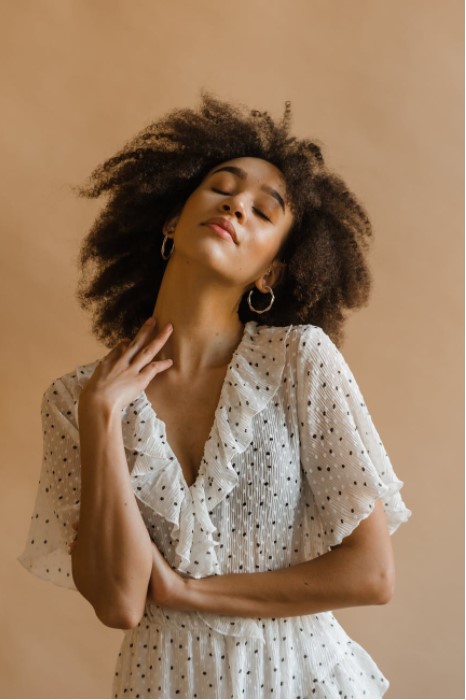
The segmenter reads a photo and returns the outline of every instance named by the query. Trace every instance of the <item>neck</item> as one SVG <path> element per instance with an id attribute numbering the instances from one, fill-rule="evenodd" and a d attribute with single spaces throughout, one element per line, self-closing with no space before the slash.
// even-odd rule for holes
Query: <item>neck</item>
<path id="1" fill-rule="evenodd" d="M 217 277 L 210 276 L 206 270 L 173 259 L 169 263 L 165 271 L 153 313 L 157 320 L 157 327 L 160 331 L 169 322 L 173 324 L 173 332 L 155 359 L 171 358 L 174 362 L 170 370 L 171 374 L 187 378 L 202 371 L 224 368 L 229 362 L 243 335 L 244 327 L 238 316 L 238 306 L 242 293 L 242 289 Z"/>

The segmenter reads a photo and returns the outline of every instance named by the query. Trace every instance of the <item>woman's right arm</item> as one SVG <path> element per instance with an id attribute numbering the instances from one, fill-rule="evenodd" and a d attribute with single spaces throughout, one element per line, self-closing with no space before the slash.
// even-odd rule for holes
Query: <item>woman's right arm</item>
<path id="1" fill-rule="evenodd" d="M 153 557 L 151 541 L 132 490 L 122 436 L 121 409 L 143 390 L 154 375 L 170 366 L 171 361 L 150 361 L 168 339 L 170 331 L 167 327 L 148 343 L 152 328 L 146 323 L 131 344 L 120 344 L 105 358 L 81 394 L 78 407 L 81 463 L 81 488 L 79 532 L 72 551 L 72 574 L 77 589 L 92 605 L 99 619 L 107 626 L 125 629 L 134 627 L 142 617 L 146 602 Z"/>

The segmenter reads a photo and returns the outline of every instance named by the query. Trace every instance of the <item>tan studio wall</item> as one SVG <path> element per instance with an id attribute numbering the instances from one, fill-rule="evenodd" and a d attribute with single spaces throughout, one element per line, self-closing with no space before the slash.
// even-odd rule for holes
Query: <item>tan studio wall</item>
<path id="1" fill-rule="evenodd" d="M 109 697 L 116 653 L 124 633 L 104 627 L 83 597 L 31 577 L 15 560 L 24 545 L 36 491 L 41 459 L 40 398 L 52 379 L 100 356 L 105 350 L 91 337 L 89 321 L 75 300 L 77 250 L 101 204 L 75 198 L 68 186 L 82 182 L 96 164 L 113 154 L 135 132 L 173 107 L 197 104 L 201 87 L 281 117 L 286 99 L 292 100 L 295 134 L 320 139 L 327 160 L 364 202 L 375 228 L 370 257 L 375 286 L 369 306 L 348 318 L 342 351 L 356 377 L 398 476 L 406 483 L 402 495 L 414 515 L 393 537 L 397 566 L 397 590 L 390 605 L 340 611 L 337 616 L 352 637 L 368 650 L 392 684 L 386 698 L 464 698 L 463 601 L 464 558 L 463 533 L 464 322 L 463 291 L 463 93 L 464 10 L 462 0 L 237 0 L 233 3 L 202 0 L 4 0 L 0 1 L 1 141 L 1 217 L 2 399 L 1 578 L 1 697 L 74 698 Z"/>

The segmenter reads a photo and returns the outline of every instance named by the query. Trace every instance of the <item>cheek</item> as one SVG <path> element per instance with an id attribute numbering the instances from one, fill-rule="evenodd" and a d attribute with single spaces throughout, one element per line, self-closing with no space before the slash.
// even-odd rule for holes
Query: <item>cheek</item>
<path id="1" fill-rule="evenodd" d="M 181 217 L 188 223 L 196 223 L 199 219 L 203 219 L 208 212 L 212 210 L 213 206 L 212 197 L 209 197 L 209 193 L 205 191 L 200 190 L 192 193 L 185 203 L 182 212 Z"/>
<path id="2" fill-rule="evenodd" d="M 177 226 L 178 230 L 189 231 L 194 226 L 195 226 L 205 219 L 206 208 L 203 205 L 201 198 L 194 192 L 185 202 L 181 211 L 180 214 Z"/>
<path id="3" fill-rule="evenodd" d="M 279 242 L 277 237 L 271 236 L 269 232 L 262 232 L 247 238 L 243 242 L 240 248 L 239 262 L 238 264 L 241 269 L 242 274 L 252 281 L 258 278 L 271 263 L 275 257 L 279 246 Z"/>
<path id="4" fill-rule="evenodd" d="M 274 259 L 284 239 L 284 232 L 276 229 L 272 230 L 268 227 L 263 227 L 259 227 L 254 236 L 250 238 L 248 247 L 250 255 L 253 255 L 257 260 L 261 260 L 266 264 Z"/>
<path id="5" fill-rule="evenodd" d="M 184 217 L 192 211 L 196 209 L 197 205 L 198 196 L 196 192 L 190 195 L 190 196 L 185 202 L 182 211 L 181 216 Z"/>

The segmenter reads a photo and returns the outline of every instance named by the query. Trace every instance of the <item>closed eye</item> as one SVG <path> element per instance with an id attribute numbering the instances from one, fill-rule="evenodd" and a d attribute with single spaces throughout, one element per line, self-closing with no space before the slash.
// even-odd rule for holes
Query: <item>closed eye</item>
<path id="1" fill-rule="evenodd" d="M 271 223 L 271 219 L 265 215 L 262 211 L 254 207 L 253 206 L 253 210 L 260 216 Z M 212 192 L 213 191 L 220 194 L 227 195 L 232 194 L 221 190 L 217 188 L 212 188 Z"/>
<path id="2" fill-rule="evenodd" d="M 271 219 L 264 214 L 264 213 L 257 209 L 253 207 L 253 210 L 257 212 L 262 218 L 270 222 L 271 222 Z"/>

